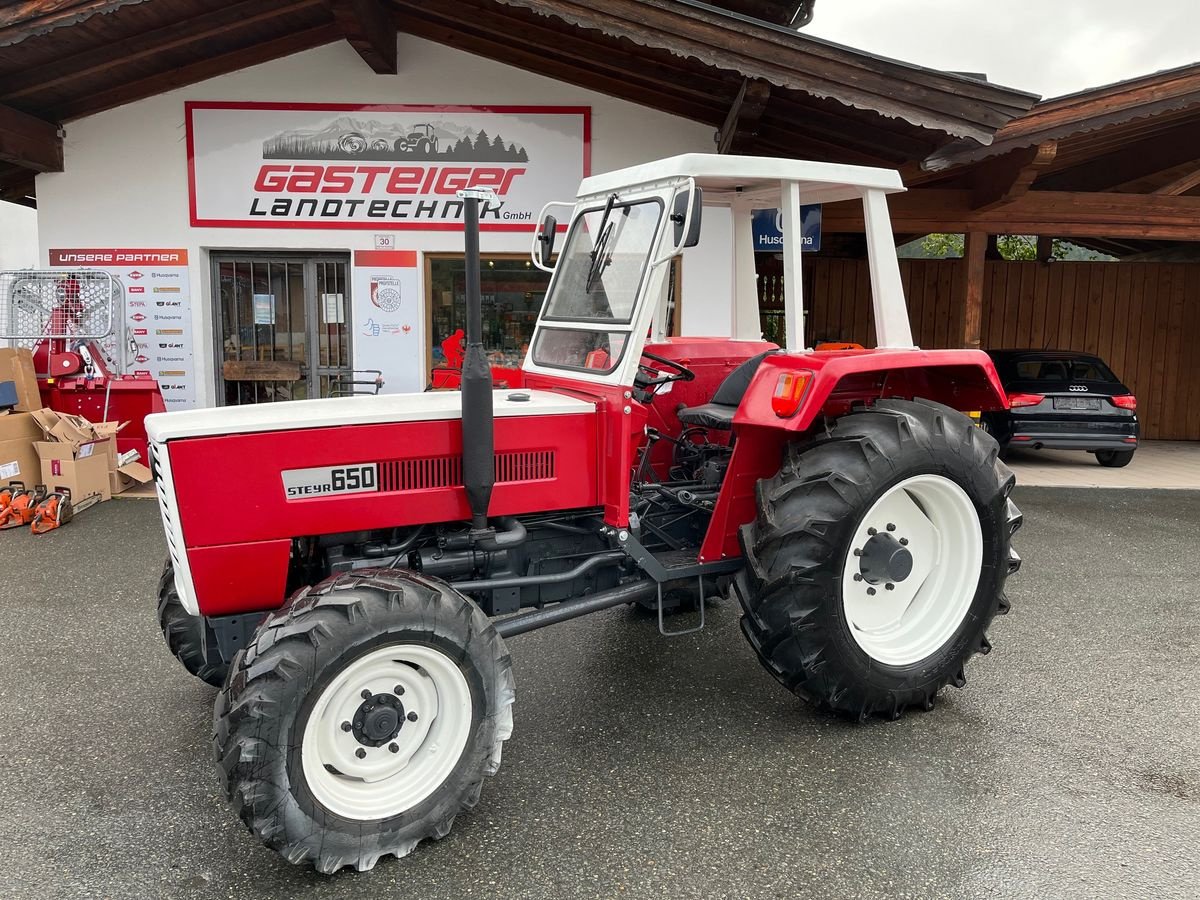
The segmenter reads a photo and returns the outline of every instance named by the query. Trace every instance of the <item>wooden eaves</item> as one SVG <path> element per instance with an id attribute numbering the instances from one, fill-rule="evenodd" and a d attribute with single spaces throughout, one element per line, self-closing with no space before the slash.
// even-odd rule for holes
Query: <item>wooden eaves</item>
<path id="1" fill-rule="evenodd" d="M 1033 95 L 869 55 L 813 38 L 780 23 L 802 18 L 812 5 L 801 0 L 722 0 L 726 9 L 689 0 L 465 0 L 434 4 L 410 0 L 164 0 L 24 0 L 0 9 L 0 104 L 47 125 L 24 120 L 32 132 L 0 144 L 0 195 L 28 198 L 33 172 L 55 170 L 55 153 L 35 145 L 63 122 L 327 43 L 346 40 L 372 70 L 386 74 L 405 64 L 393 54 L 392 29 L 711 126 L 726 151 L 895 166 L 922 159 L 953 141 L 987 142 L 995 130 L 1034 103 Z"/>

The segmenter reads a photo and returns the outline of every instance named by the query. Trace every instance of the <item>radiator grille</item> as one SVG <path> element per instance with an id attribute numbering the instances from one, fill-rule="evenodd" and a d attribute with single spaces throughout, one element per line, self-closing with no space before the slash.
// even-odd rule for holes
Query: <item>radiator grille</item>
<path id="1" fill-rule="evenodd" d="M 443 488 L 463 485 L 462 459 L 458 455 L 380 462 L 380 490 L 385 492 Z M 554 450 L 517 451 L 495 454 L 495 479 L 497 483 L 528 481 L 554 478 L 556 474 L 556 460 Z"/>

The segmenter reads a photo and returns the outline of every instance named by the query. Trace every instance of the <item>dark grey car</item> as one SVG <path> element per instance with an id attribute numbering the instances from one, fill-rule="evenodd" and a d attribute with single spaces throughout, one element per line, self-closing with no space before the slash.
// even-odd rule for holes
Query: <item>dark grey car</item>
<path id="1" fill-rule="evenodd" d="M 1010 402 L 1008 411 L 983 414 L 980 425 L 994 435 L 1004 451 L 1015 448 L 1080 450 L 1093 453 L 1102 466 L 1123 467 L 1131 461 L 1139 441 L 1136 398 L 1099 357 L 1071 351 L 989 350 Z"/>

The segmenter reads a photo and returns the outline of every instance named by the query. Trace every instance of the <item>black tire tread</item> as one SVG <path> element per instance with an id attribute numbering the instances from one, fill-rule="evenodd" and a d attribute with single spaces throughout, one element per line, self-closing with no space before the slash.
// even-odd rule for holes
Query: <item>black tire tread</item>
<path id="1" fill-rule="evenodd" d="M 231 672 L 214 710 L 213 747 L 225 795 L 243 822 L 263 843 L 296 864 L 311 862 L 319 871 L 330 874 L 348 865 L 365 872 L 384 856 L 405 857 L 424 839 L 440 839 L 448 833 L 456 816 L 477 804 L 484 778 L 499 769 L 502 744 L 511 734 L 515 689 L 509 653 L 487 616 L 473 603 L 443 583 L 401 570 L 367 569 L 300 590 L 287 605 L 266 617 L 252 641 L 235 656 Z M 294 818 L 284 815 L 288 792 L 262 763 L 264 721 L 280 712 L 272 694 L 280 682 L 313 678 L 313 661 L 323 647 L 337 645 L 351 632 L 368 633 L 385 625 L 390 612 L 417 610 L 431 633 L 443 628 L 447 619 L 458 619 L 469 633 L 468 643 L 482 642 L 475 652 L 490 660 L 495 687 L 483 726 L 490 735 L 472 769 L 478 776 L 432 820 L 417 823 L 417 831 L 403 828 L 374 842 L 364 836 L 349 848 L 296 828 Z"/>
<path id="2" fill-rule="evenodd" d="M 203 643 L 204 635 L 198 617 L 193 616 L 184 609 L 175 586 L 172 563 L 168 558 L 159 581 L 157 610 L 158 620 L 169 650 L 190 674 L 215 687 L 220 687 L 224 682 L 228 667 L 222 662 L 211 662 L 205 658 Z"/>
<path id="3" fill-rule="evenodd" d="M 872 408 L 836 419 L 821 440 L 787 444 L 779 474 L 757 484 L 757 520 L 740 528 L 739 538 L 746 565 L 731 581 L 730 596 L 743 608 L 742 630 L 766 669 L 789 690 L 814 704 L 861 720 L 875 714 L 897 719 L 907 708 L 932 709 L 939 690 L 946 684 L 965 685 L 964 667 L 971 656 L 991 652 L 986 629 L 995 615 L 1007 613 L 1010 605 L 1003 591 L 1004 581 L 1021 563 L 1007 540 L 1021 526 L 1021 515 L 1009 497 L 1016 479 L 1000 459 L 996 442 L 961 413 L 935 402 L 920 400 L 880 400 Z M 900 454 L 913 451 L 952 452 L 968 458 L 990 481 L 985 488 L 1004 500 L 1007 531 L 1003 542 L 1008 562 L 1002 562 L 995 597 L 978 630 L 978 637 L 941 676 L 904 690 L 874 690 L 850 676 L 829 652 L 828 626 L 818 612 L 835 576 L 840 579 L 840 559 L 835 546 L 840 524 L 855 516 L 882 478 L 894 477 Z"/>

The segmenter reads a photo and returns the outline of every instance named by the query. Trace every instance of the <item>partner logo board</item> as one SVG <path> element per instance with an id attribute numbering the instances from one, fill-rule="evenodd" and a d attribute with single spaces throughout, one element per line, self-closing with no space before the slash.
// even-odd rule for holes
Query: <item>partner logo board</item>
<path id="1" fill-rule="evenodd" d="M 580 107 L 465 107 L 191 102 L 186 104 L 191 221 L 194 226 L 364 228 L 461 230 L 462 206 L 455 193 L 468 187 L 490 188 L 498 198 L 481 211 L 482 229 L 532 231 L 540 209 L 551 200 L 573 197 L 590 164 L 590 108 Z"/>
<path id="2" fill-rule="evenodd" d="M 113 322 L 121 330 L 120 343 L 127 347 L 132 343 L 136 352 L 126 352 L 124 374 L 132 374 L 136 371 L 170 371 L 169 386 L 158 376 L 167 411 L 192 408 L 196 405 L 196 391 L 187 249 L 88 249 L 50 249 L 51 268 L 68 270 L 81 268 L 98 269 L 109 272 L 124 288 L 125 306 Z M 167 321 L 174 327 L 153 330 L 158 335 L 169 332 L 173 347 L 158 347 L 156 342 L 145 342 L 152 330 L 147 325 Z M 167 297 L 146 298 L 145 281 L 171 281 Z M 156 294 L 164 289 L 154 288 Z"/>

